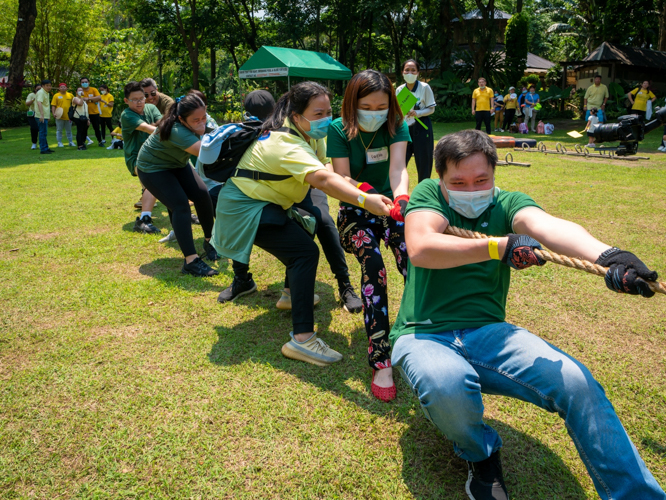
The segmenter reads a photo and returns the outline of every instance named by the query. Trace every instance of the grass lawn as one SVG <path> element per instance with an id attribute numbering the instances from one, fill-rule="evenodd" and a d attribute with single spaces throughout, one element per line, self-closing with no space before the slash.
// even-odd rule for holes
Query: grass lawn
<path id="1" fill-rule="evenodd" d="M 346 357 L 342 362 L 324 369 L 283 358 L 279 351 L 291 328 L 290 315 L 275 308 L 285 269 L 273 258 L 256 248 L 251 267 L 260 292 L 223 306 L 215 296 L 231 282 L 231 264 L 219 264 L 220 276 L 202 279 L 181 275 L 182 256 L 176 245 L 159 245 L 158 237 L 132 233 L 139 183 L 127 173 L 122 152 L 93 147 L 83 153 L 66 147 L 47 157 L 31 151 L 28 128 L 3 130 L 0 145 L 0 498 L 333 498 L 464 499 L 465 463 L 455 457 L 451 445 L 424 419 L 416 399 L 400 379 L 397 400 L 387 405 L 372 398 L 366 355 L 367 342 L 361 315 L 351 315 L 338 308 L 335 281 L 322 254 L 316 289 L 322 300 L 314 315 L 322 338 Z M 605 388 L 631 438 L 663 488 L 666 481 L 666 297 L 644 298 L 612 294 L 598 277 L 550 264 L 514 274 L 506 319 L 527 328 L 583 361 Z M 526 191 L 550 213 L 579 222 L 601 240 L 635 252 L 666 279 L 666 156 L 656 151 L 661 136 L 657 130 L 639 148 L 652 159 L 631 162 L 515 152 L 515 161 L 531 162 L 531 168 L 497 167 L 496 182 L 502 189 Z M 507 484 L 514 500 L 598 498 L 560 418 L 522 402 L 486 395 L 486 418 L 504 437 L 503 459 Z M 390 315 L 396 318 L 403 282 L 385 251 L 390 284 Z M 582 122 L 556 122 L 556 133 L 546 141 L 550 150 L 558 140 L 573 149 L 565 130 L 583 129 Z M 166 233 L 170 227 L 164 205 L 157 205 L 154 222 Z M 472 126 L 465 124 L 436 124 L 436 136 Z M 347 256 L 354 285 L 358 286 L 361 274 L 355 258 Z M 201 228 L 194 227 L 198 250 L 204 241 Z M 417 175 L 412 161 L 409 167 L 413 187 Z M 55 147 L 53 127 L 48 134 Z"/>

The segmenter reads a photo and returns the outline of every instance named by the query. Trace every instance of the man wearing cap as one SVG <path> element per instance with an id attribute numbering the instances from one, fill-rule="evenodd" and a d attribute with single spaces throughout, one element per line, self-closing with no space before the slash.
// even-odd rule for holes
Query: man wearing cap
<path id="1" fill-rule="evenodd" d="M 151 104 L 157 107 L 161 115 L 165 115 L 167 110 L 174 102 L 172 98 L 165 94 L 158 91 L 157 83 L 151 78 L 145 78 L 140 83 L 143 92 L 146 99 L 146 104 Z"/>
<path id="2" fill-rule="evenodd" d="M 59 83 L 59 92 L 55 94 L 51 102 L 52 109 L 51 110 L 55 118 L 56 128 L 56 136 L 58 144 L 58 147 L 63 147 L 62 136 L 63 127 L 65 129 L 66 135 L 70 146 L 74 146 L 70 120 L 68 115 L 72 102 L 74 96 L 67 91 L 67 83 Z"/>
<path id="3" fill-rule="evenodd" d="M 36 116 L 39 128 L 39 136 L 40 154 L 52 154 L 53 152 L 49 147 L 47 139 L 48 123 L 50 116 L 50 91 L 52 87 L 52 84 L 50 80 L 46 79 L 42 81 L 42 88 L 37 93 L 35 98 L 36 108 Z"/>

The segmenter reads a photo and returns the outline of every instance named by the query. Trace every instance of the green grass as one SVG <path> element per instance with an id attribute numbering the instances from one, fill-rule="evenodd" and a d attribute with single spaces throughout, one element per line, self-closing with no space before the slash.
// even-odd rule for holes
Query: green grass
<path id="1" fill-rule="evenodd" d="M 346 359 L 325 369 L 283 358 L 279 352 L 290 331 L 290 316 L 274 308 L 285 271 L 274 258 L 256 249 L 251 266 L 260 291 L 233 304 L 219 305 L 215 296 L 232 281 L 230 265 L 222 263 L 217 278 L 199 279 L 180 275 L 182 258 L 176 246 L 157 244 L 158 237 L 131 233 L 140 186 L 124 166 L 122 153 L 94 147 L 85 152 L 59 149 L 49 157 L 30 150 L 28 128 L 5 130 L 0 145 L 0 498 L 370 498 L 463 499 L 466 465 L 454 456 L 451 445 L 428 424 L 404 382 L 398 381 L 398 400 L 386 405 L 372 398 L 362 317 L 349 315 L 337 307 L 335 281 L 322 257 L 316 289 L 323 300 L 314 313 L 321 336 Z M 527 328 L 583 361 L 603 385 L 631 437 L 659 483 L 666 487 L 666 296 L 644 299 L 610 293 L 598 277 L 551 265 L 514 274 L 507 319 Z M 655 151 L 661 135 L 654 131 L 641 149 L 653 159 L 634 163 L 516 152 L 515 160 L 532 162 L 531 168 L 498 167 L 496 178 L 499 187 L 527 192 L 550 213 L 579 222 L 605 242 L 632 250 L 666 277 L 666 199 L 666 156 Z M 597 498 L 590 480 L 559 417 L 509 398 L 486 396 L 486 420 L 503 435 L 506 478 L 513 499 L 572 499 Z M 402 290 L 401 280 L 385 252 L 390 274 L 390 315 L 395 319 Z M 581 123 L 562 122 L 547 144 L 573 144 L 563 127 L 582 129 Z M 156 224 L 166 232 L 169 226 L 164 205 L 157 205 Z M 436 125 L 437 137 L 471 124 Z M 347 258 L 355 285 L 360 279 L 357 261 Z M 193 228 L 200 249 L 203 235 L 199 227 Z M 413 161 L 409 167 L 413 186 L 416 176 Z"/>

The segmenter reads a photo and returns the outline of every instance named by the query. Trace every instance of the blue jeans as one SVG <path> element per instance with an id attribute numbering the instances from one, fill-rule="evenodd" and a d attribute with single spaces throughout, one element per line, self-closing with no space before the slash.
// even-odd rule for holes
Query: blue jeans
<path id="1" fill-rule="evenodd" d="M 41 152 L 45 151 L 49 149 L 47 138 L 48 122 L 47 120 L 41 121 L 38 118 L 37 122 L 39 127 L 39 144 Z"/>
<path id="2" fill-rule="evenodd" d="M 397 339 L 392 352 L 392 363 L 415 392 L 426 416 L 452 442 L 457 456 L 472 462 L 483 461 L 502 446 L 502 440 L 496 431 L 484 423 L 482 393 L 514 397 L 560 415 L 588 471 L 601 498 L 607 500 L 666 500 L 666 495 L 648 470 L 619 420 L 603 389 L 584 365 L 545 341 L 522 328 L 506 323 L 498 323 L 483 327 L 429 334 L 405 335 Z"/>
<path id="3" fill-rule="evenodd" d="M 606 123 L 604 110 L 600 108 L 598 108 L 597 113 L 597 118 L 599 119 L 599 123 Z M 586 112 L 585 116 L 585 120 L 586 124 L 589 119 L 590 113 L 589 106 Z"/>

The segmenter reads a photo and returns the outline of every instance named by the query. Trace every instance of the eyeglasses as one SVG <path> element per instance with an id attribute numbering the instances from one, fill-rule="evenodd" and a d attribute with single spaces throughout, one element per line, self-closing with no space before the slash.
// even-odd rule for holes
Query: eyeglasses
<path id="1" fill-rule="evenodd" d="M 134 103 L 141 103 L 146 101 L 146 100 L 145 96 L 144 98 L 134 99 L 128 99 L 129 102 Z"/>
<path id="2" fill-rule="evenodd" d="M 155 90 L 153 91 L 151 91 L 150 94 L 144 92 L 144 95 L 147 99 L 150 96 L 155 97 L 157 95 L 157 91 Z"/>

